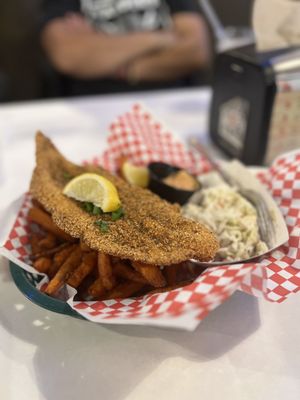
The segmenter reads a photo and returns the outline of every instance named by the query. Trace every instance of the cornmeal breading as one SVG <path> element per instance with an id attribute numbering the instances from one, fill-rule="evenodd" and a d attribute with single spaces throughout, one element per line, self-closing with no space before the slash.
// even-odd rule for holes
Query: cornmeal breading
<path id="1" fill-rule="evenodd" d="M 181 217 L 179 207 L 169 204 L 148 190 L 133 186 L 101 168 L 92 166 L 78 166 L 66 160 L 58 151 L 49 139 L 39 132 L 36 137 L 36 167 L 33 174 L 30 189 L 32 196 L 39 201 L 50 214 L 57 226 L 72 236 L 80 239 L 90 247 L 101 252 L 122 258 L 157 265 L 166 265 L 178 263 L 191 258 L 203 261 L 212 260 L 218 248 L 217 240 L 213 233 L 199 223 Z M 109 231 L 104 233 L 95 225 L 95 221 L 99 220 L 99 216 L 93 216 L 84 211 L 78 202 L 63 195 L 62 191 L 66 181 L 66 174 L 76 176 L 86 172 L 93 172 L 102 175 L 108 179 L 116 186 L 125 214 L 123 218 L 109 224 Z M 110 221 L 110 216 L 101 215 L 101 219 Z"/>

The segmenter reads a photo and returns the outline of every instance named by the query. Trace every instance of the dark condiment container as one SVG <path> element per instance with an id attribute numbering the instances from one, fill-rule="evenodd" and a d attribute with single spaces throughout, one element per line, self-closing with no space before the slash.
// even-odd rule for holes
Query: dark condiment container
<path id="1" fill-rule="evenodd" d="M 182 168 L 164 163 L 160 162 L 153 162 L 148 165 L 148 167 L 150 174 L 149 184 L 148 188 L 162 198 L 172 203 L 178 203 L 181 205 L 185 204 L 188 200 L 195 192 L 198 188 L 195 190 L 190 190 L 178 189 L 171 186 L 163 182 L 163 179 L 167 177 L 173 173 L 180 171 Z"/>

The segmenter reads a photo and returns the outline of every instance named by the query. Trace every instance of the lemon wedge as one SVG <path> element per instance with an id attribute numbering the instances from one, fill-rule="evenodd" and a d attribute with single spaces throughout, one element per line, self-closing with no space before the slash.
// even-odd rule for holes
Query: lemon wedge
<path id="1" fill-rule="evenodd" d="M 121 169 L 121 171 L 122 175 L 127 182 L 134 185 L 139 186 L 143 188 L 147 187 L 149 182 L 149 172 L 148 168 L 144 167 L 139 167 L 134 165 L 127 161 L 126 161 L 122 164 Z"/>
<path id="2" fill-rule="evenodd" d="M 101 208 L 103 212 L 111 212 L 117 210 L 120 206 L 121 203 L 119 197 L 116 187 L 107 179 L 100 175 L 93 173 L 84 173 L 74 178 L 64 187 L 63 192 L 66 196 L 73 198 L 79 201 L 89 202 L 94 204 L 96 206 Z"/>

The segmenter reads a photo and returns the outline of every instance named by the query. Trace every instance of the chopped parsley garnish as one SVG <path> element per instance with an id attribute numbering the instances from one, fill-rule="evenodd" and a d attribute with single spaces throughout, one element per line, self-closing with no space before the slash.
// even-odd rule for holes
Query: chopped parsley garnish
<path id="1" fill-rule="evenodd" d="M 102 233 L 104 233 L 108 232 L 109 228 L 109 224 L 107 222 L 100 220 L 95 222 L 95 225 L 98 226 Z"/>
<path id="2" fill-rule="evenodd" d="M 94 208 L 94 205 L 92 203 L 88 202 L 84 202 L 82 206 L 84 210 L 88 212 L 88 213 L 92 213 Z"/>
<path id="3" fill-rule="evenodd" d="M 66 180 L 71 180 L 73 177 L 69 172 L 65 171 L 63 173 L 63 178 Z"/>
<path id="4" fill-rule="evenodd" d="M 104 214 L 110 216 L 111 216 L 112 221 L 116 221 L 121 218 L 125 215 L 123 208 L 121 206 L 116 210 L 112 212 L 104 213 L 102 209 L 101 208 L 94 205 L 93 203 L 89 202 L 83 202 L 82 204 L 82 208 L 87 212 L 90 214 L 95 215 L 100 215 Z"/>
<path id="5" fill-rule="evenodd" d="M 99 228 L 102 233 L 107 233 L 109 230 L 109 224 L 110 222 L 114 222 L 121 218 L 125 215 L 123 208 L 121 206 L 116 210 L 112 212 L 104 213 L 102 209 L 101 208 L 94 205 L 93 203 L 89 202 L 83 202 L 81 206 L 87 212 L 92 215 L 98 216 L 103 214 L 111 217 L 111 221 L 108 221 L 98 220 L 93 223 Z"/>
<path id="6" fill-rule="evenodd" d="M 111 213 L 111 217 L 113 221 L 117 221 L 119 219 L 124 216 L 124 211 L 122 207 L 119 207 L 119 208 Z"/>
<path id="7" fill-rule="evenodd" d="M 104 213 L 103 212 L 101 208 L 94 205 L 93 203 L 89 202 L 83 202 L 82 204 L 82 208 L 87 212 L 90 214 L 96 215 L 100 215 Z"/>
<path id="8" fill-rule="evenodd" d="M 103 212 L 101 208 L 94 205 L 93 206 L 92 214 L 95 215 L 99 215 L 103 214 Z"/>

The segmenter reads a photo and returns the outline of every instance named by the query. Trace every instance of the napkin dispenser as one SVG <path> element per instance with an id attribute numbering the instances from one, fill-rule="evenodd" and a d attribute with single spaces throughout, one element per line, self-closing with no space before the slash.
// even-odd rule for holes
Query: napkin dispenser
<path id="1" fill-rule="evenodd" d="M 257 53 L 252 45 L 244 48 L 230 51 L 217 56 L 210 116 L 210 134 L 212 141 L 230 157 L 234 157 L 249 165 L 269 164 L 276 156 L 284 152 L 300 147 L 300 49 L 295 48 L 274 51 L 266 53 Z"/>

